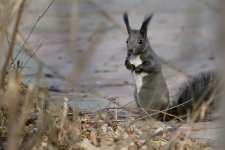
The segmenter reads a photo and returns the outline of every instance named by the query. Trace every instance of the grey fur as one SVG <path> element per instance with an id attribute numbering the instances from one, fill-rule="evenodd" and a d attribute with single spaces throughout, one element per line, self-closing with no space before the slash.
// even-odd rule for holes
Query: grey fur
<path id="1" fill-rule="evenodd" d="M 124 21 L 126 25 L 129 35 L 127 41 L 127 47 L 128 51 L 127 56 L 125 63 L 126 68 L 132 72 L 133 76 L 141 76 L 142 85 L 139 90 L 139 83 L 135 83 L 136 86 L 134 94 L 135 99 L 138 106 L 148 110 L 149 113 L 155 112 L 150 110 L 159 110 L 166 109 L 169 104 L 169 95 L 166 83 L 162 73 L 161 64 L 159 59 L 151 47 L 149 41 L 147 37 L 147 31 L 148 25 L 153 15 L 146 17 L 143 23 L 140 30 L 135 30 L 131 29 L 128 21 L 128 17 L 126 13 L 124 15 Z M 137 65 L 131 63 L 136 57 L 140 57 L 141 63 Z"/>
<path id="2" fill-rule="evenodd" d="M 124 16 L 124 22 L 125 22 L 128 34 L 130 34 L 131 29 L 129 25 L 129 21 L 127 13 L 125 11 Z"/>
<path id="3" fill-rule="evenodd" d="M 204 100 L 207 100 L 211 94 L 216 84 L 218 84 L 218 79 L 217 75 L 213 72 L 209 72 L 198 75 L 191 80 L 181 88 L 180 89 L 180 93 L 176 99 L 170 102 L 168 89 L 163 76 L 161 66 L 160 60 L 151 47 L 149 41 L 147 37 L 147 31 L 148 25 L 153 16 L 153 15 L 148 16 L 143 22 L 140 30 L 131 29 L 129 24 L 127 12 L 124 15 L 124 21 L 126 25 L 127 29 L 129 35 L 127 41 L 127 50 L 128 48 L 127 56 L 125 61 L 125 65 L 128 70 L 130 70 L 133 75 L 135 82 L 135 87 L 134 96 L 138 107 L 144 108 L 146 110 L 150 113 L 153 113 L 152 109 L 155 110 L 164 110 L 168 108 L 168 113 L 175 115 L 181 115 L 186 114 L 189 109 L 193 110 L 193 102 L 201 104 L 200 98 Z M 188 101 L 193 98 L 194 100 L 179 107 L 175 107 L 174 109 L 169 109 L 175 106 Z M 198 109 L 199 104 L 195 109 Z"/>

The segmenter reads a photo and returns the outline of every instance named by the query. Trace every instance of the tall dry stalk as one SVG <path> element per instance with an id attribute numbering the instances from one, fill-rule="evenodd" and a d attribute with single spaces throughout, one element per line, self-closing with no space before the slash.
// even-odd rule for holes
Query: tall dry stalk
<path id="1" fill-rule="evenodd" d="M 16 20 L 13 30 L 12 38 L 11 38 L 9 46 L 8 51 L 5 62 L 4 61 L 3 67 L 1 71 L 0 82 L 0 88 L 3 88 L 4 87 L 5 77 L 7 73 L 8 67 L 13 54 L 13 51 L 14 45 L 16 41 L 16 37 L 19 25 L 23 11 L 25 3 L 25 0 L 22 0 L 22 1 L 20 5 L 16 19 Z"/>
<path id="2" fill-rule="evenodd" d="M 0 0 L 0 15 L 1 13 L 0 18 L 0 58 L 2 57 L 1 54 L 2 56 L 2 51 L 5 35 L 7 31 L 9 25 L 12 20 L 12 19 L 18 10 L 22 2 L 22 0 Z"/>
<path id="3" fill-rule="evenodd" d="M 17 123 L 18 119 L 17 117 L 20 93 L 20 86 L 19 86 L 21 81 L 18 73 L 13 72 L 11 73 L 10 74 L 9 81 L 6 93 L 4 98 L 6 103 L 9 110 L 8 114 L 9 116 L 8 121 L 9 119 L 8 130 L 8 149 L 11 150 L 17 150 L 19 145 L 18 141 L 20 132 L 19 131 L 17 127 Z"/>

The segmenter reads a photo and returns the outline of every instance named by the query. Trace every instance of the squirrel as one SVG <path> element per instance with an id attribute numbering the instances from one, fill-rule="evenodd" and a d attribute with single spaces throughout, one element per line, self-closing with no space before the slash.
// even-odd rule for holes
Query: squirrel
<path id="1" fill-rule="evenodd" d="M 162 66 L 159 58 L 153 50 L 149 42 L 147 35 L 148 26 L 153 16 L 153 13 L 145 18 L 141 26 L 140 30 L 135 30 L 130 27 L 127 13 L 125 11 L 123 17 L 126 27 L 128 34 L 128 38 L 126 42 L 127 46 L 127 56 L 125 61 L 125 65 L 127 69 L 131 71 L 135 84 L 135 88 L 134 95 L 137 106 L 144 109 L 149 113 L 153 113 L 157 110 L 168 110 L 167 113 L 174 115 L 182 115 L 186 114 L 190 110 L 192 110 L 197 107 L 193 105 L 195 103 L 199 105 L 199 100 L 200 98 L 205 100 L 208 99 L 213 90 L 217 80 L 217 74 L 213 71 L 205 72 L 195 76 L 191 79 L 185 84 L 179 90 L 178 96 L 174 99 L 170 100 L 169 96 L 169 92 L 166 84 L 165 79 L 162 73 Z M 204 94 L 205 90 L 208 93 Z M 182 106 L 177 107 L 173 107 L 180 105 Z M 159 114 L 156 118 L 160 116 Z M 184 105 L 180 104 L 185 103 Z"/>

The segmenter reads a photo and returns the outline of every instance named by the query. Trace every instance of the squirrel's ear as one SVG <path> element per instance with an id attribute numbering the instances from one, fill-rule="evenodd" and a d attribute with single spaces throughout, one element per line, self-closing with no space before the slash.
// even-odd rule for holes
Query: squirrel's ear
<path id="1" fill-rule="evenodd" d="M 147 38 L 147 31 L 149 23 L 151 20 L 153 16 L 153 14 L 152 14 L 147 17 L 145 19 L 142 24 L 140 31 L 140 34 L 145 38 Z"/>
<path id="2" fill-rule="evenodd" d="M 124 22 L 125 22 L 128 33 L 129 35 L 131 31 L 130 25 L 129 27 L 129 22 L 127 12 L 125 12 L 123 16 Z"/>

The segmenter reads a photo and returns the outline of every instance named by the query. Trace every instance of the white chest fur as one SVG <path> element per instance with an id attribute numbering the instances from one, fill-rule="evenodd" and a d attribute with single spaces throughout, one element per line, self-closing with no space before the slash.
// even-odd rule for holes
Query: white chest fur
<path id="1" fill-rule="evenodd" d="M 134 72 L 133 73 L 133 77 L 137 90 L 138 94 L 139 93 L 143 83 L 143 78 L 148 74 L 146 73 L 142 73 L 138 74 Z M 142 60 L 140 59 L 140 55 L 136 56 L 131 56 L 130 59 L 130 63 L 134 65 L 136 66 L 134 67 L 136 67 L 141 64 L 142 64 Z"/>

